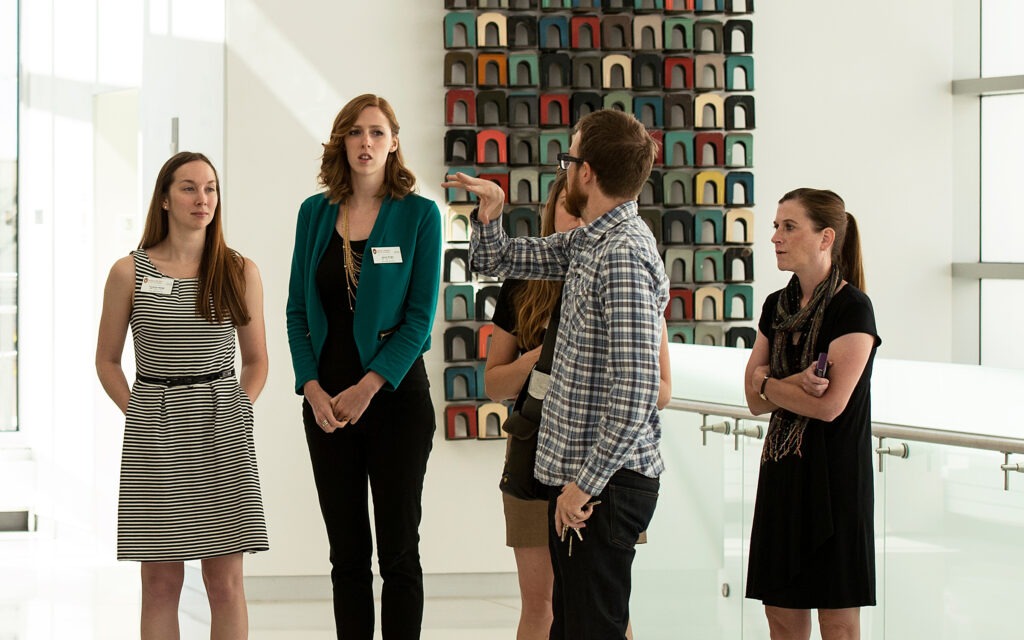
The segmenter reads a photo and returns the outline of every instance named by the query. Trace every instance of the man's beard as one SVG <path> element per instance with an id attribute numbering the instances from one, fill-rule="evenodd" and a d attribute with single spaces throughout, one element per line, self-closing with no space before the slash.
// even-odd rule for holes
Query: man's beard
<path id="1" fill-rule="evenodd" d="M 576 218 L 581 218 L 588 202 L 589 196 L 580 189 L 573 179 L 569 179 L 566 185 L 565 208 L 570 215 Z"/>

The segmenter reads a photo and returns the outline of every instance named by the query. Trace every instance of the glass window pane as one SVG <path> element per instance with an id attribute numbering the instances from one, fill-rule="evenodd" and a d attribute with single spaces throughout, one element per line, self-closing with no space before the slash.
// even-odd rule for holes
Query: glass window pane
<path id="1" fill-rule="evenodd" d="M 982 76 L 989 77 L 1024 74 L 1024 40 L 1020 36 L 1020 26 L 1024 21 L 1024 3 L 1019 0 L 982 0 Z"/>
<path id="2" fill-rule="evenodd" d="M 981 137 L 981 258 L 983 262 L 1024 262 L 1024 244 L 1021 240 L 1024 235 L 1024 203 L 1019 194 L 1024 144 L 1024 94 L 983 97 L 981 103 L 982 132 Z"/>
<path id="3" fill-rule="evenodd" d="M 16 382 L 17 362 L 17 216 L 16 210 L 18 95 L 18 17 L 16 0 L 0 0 L 0 94 L 0 431 L 17 430 L 17 386 Z"/>
<path id="4" fill-rule="evenodd" d="M 1021 369 L 1024 368 L 1024 342 L 1020 338 L 1020 319 L 1024 314 L 1024 281 L 1012 280 L 988 280 L 982 279 L 981 284 L 981 365 Z"/>

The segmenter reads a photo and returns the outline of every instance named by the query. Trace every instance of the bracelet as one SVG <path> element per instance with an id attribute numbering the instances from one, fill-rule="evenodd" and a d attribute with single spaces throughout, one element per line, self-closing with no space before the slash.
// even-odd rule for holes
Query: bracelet
<path id="1" fill-rule="evenodd" d="M 759 397 L 763 400 L 768 401 L 765 391 L 766 391 L 766 386 L 767 382 L 770 378 L 770 375 L 765 375 L 760 387 L 759 393 Z"/>

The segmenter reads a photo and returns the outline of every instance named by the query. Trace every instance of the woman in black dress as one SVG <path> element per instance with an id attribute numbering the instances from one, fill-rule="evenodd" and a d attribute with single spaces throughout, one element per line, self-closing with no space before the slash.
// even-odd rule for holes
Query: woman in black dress
<path id="1" fill-rule="evenodd" d="M 770 295 L 764 304 L 757 337 L 745 373 L 745 397 L 753 415 L 772 413 L 764 446 L 750 544 L 747 597 L 763 601 L 773 640 L 808 639 L 811 628 L 810 609 L 816 609 L 823 640 L 859 638 L 859 607 L 875 605 L 875 582 L 870 394 L 870 379 L 875 351 L 881 341 L 877 334 L 871 302 L 865 293 L 858 229 L 843 200 L 833 192 L 804 188 L 787 193 L 779 202 L 772 239 L 779 269 L 794 272 L 787 287 Z M 826 354 L 827 372 L 815 371 L 821 354 Z"/>

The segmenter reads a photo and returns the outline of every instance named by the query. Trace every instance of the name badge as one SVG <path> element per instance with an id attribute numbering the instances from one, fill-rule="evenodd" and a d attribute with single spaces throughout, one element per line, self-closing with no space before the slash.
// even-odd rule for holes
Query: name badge
<path id="1" fill-rule="evenodd" d="M 141 286 L 141 291 L 155 293 L 162 295 L 168 295 L 172 293 L 174 281 L 174 278 L 159 278 L 144 276 Z"/>
<path id="2" fill-rule="evenodd" d="M 372 256 L 374 264 L 385 264 L 402 263 L 401 248 L 397 247 L 376 247 L 371 249 Z"/>

